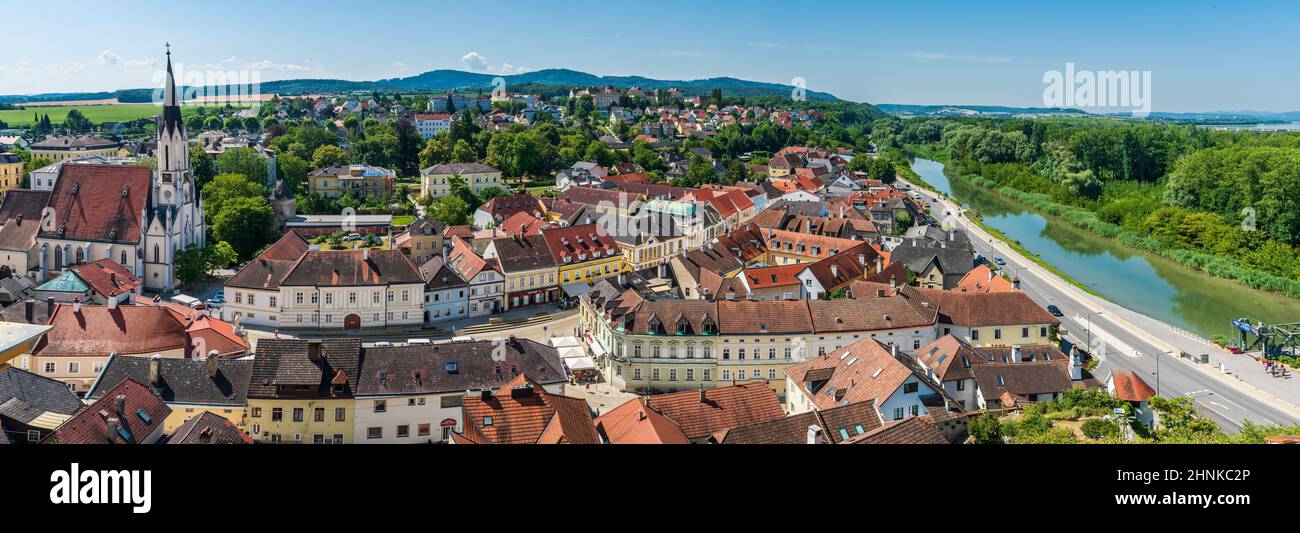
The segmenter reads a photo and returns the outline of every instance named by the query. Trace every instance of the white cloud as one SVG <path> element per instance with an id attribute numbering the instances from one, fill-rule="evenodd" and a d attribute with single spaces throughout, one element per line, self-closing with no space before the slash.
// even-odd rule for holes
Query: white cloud
<path id="1" fill-rule="evenodd" d="M 287 63 L 278 63 L 268 60 L 247 61 L 235 55 L 214 64 L 205 64 L 193 65 L 193 68 L 201 70 L 243 70 L 269 72 L 289 72 L 293 73 L 312 72 L 317 72 L 321 70 L 320 65 L 309 60 L 303 64 Z"/>
<path id="2" fill-rule="evenodd" d="M 98 63 L 108 68 L 147 68 L 158 66 L 158 61 L 154 59 L 131 59 L 125 58 L 114 52 L 106 49 L 99 54 L 96 59 Z"/>
<path id="3" fill-rule="evenodd" d="M 512 65 L 509 63 L 503 63 L 499 66 L 495 66 L 489 63 L 486 57 L 474 51 L 471 51 L 460 58 L 460 62 L 471 71 L 508 75 L 521 73 L 529 70 L 525 67 Z"/>
<path id="4" fill-rule="evenodd" d="M 952 54 L 937 52 L 916 51 L 905 54 L 915 59 L 933 61 L 954 61 L 984 63 L 1001 63 L 1010 62 L 1011 58 L 995 56 L 983 56 L 961 55 Z"/>

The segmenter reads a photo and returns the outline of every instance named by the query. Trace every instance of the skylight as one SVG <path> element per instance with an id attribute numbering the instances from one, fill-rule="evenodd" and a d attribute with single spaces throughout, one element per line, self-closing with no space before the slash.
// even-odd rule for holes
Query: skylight
<path id="1" fill-rule="evenodd" d="M 872 379 L 876 378 L 883 372 L 883 368 L 878 368 L 871 376 Z"/>
<path id="2" fill-rule="evenodd" d="M 847 362 L 845 366 L 846 368 L 851 366 L 859 360 L 859 358 L 855 356 Z"/>
<path id="3" fill-rule="evenodd" d="M 137 411 L 137 416 L 143 421 L 147 424 L 151 422 L 151 416 L 142 409 Z"/>

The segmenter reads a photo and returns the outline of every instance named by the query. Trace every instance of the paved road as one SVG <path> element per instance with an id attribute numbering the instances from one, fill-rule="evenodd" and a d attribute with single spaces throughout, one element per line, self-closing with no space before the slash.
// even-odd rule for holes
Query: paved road
<path id="1" fill-rule="evenodd" d="M 1061 317 L 1062 327 L 1070 336 L 1084 343 L 1091 341 L 1100 363 L 1094 374 L 1103 381 L 1112 369 L 1129 369 L 1138 373 L 1163 396 L 1172 397 L 1181 395 L 1192 398 L 1204 413 L 1217 421 L 1225 431 L 1236 432 L 1246 420 L 1261 424 L 1300 424 L 1300 417 L 1271 400 L 1247 392 L 1202 369 L 1164 353 L 1171 346 L 1187 346 L 1190 341 L 1167 327 L 1148 327 L 1158 322 L 1148 318 L 1142 323 L 1147 329 L 1141 335 L 1128 327 L 1130 317 L 1136 313 L 1099 298 L 1084 294 L 994 239 L 963 216 L 954 219 L 970 236 L 977 252 L 987 258 L 1003 257 L 1006 263 L 1004 270 L 1021 280 L 1021 289 L 1042 306 L 1056 304 L 1066 316 Z M 913 187 L 930 202 L 940 202 L 931 212 L 940 220 L 947 210 L 959 214 L 959 209 L 947 199 L 938 198 L 931 192 Z M 1159 358 L 1159 374 L 1157 379 L 1157 353 Z"/>

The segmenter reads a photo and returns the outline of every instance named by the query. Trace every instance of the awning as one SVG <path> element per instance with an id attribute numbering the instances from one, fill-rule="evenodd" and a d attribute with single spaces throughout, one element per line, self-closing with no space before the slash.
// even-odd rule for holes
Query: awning
<path id="1" fill-rule="evenodd" d="M 593 360 L 589 357 L 583 357 L 571 358 L 565 360 L 565 364 L 571 371 L 590 370 L 594 370 L 597 368 Z"/>
<path id="2" fill-rule="evenodd" d="M 550 339 L 551 346 L 556 348 L 573 347 L 580 347 L 584 344 L 580 338 L 573 336 L 568 336 L 564 337 L 557 337 Z"/>
<path id="3" fill-rule="evenodd" d="M 559 355 L 561 358 L 566 360 L 573 358 L 583 357 L 587 356 L 586 350 L 581 347 L 563 347 L 558 349 Z"/>
<path id="4" fill-rule="evenodd" d="M 585 282 L 575 282 L 564 285 L 561 287 L 565 294 L 570 297 L 577 297 L 586 294 L 592 287 Z"/>

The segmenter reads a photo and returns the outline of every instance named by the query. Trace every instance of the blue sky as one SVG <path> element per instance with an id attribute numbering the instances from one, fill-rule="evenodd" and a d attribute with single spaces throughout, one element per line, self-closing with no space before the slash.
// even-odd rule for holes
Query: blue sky
<path id="1" fill-rule="evenodd" d="M 721 76 L 785 83 L 801 76 L 811 89 L 875 103 L 1041 106 L 1044 73 L 1072 62 L 1086 70 L 1150 70 L 1154 111 L 1300 110 L 1300 39 L 1293 30 L 1300 8 L 1295 2 L 1114 2 L 1057 2 L 689 1 L 625 2 L 595 1 L 536 2 L 472 1 L 289 1 L 155 2 L 59 0 L 67 6 L 53 11 L 47 3 L 9 1 L 0 10 L 8 20 L 32 22 L 6 25 L 7 54 L 0 58 L 0 94 L 102 90 L 149 86 L 163 58 L 162 42 L 171 41 L 176 60 L 192 68 L 258 69 L 263 79 L 334 78 L 365 80 L 411 75 L 441 67 L 499 73 L 563 67 L 599 74 L 681 79 Z"/>

